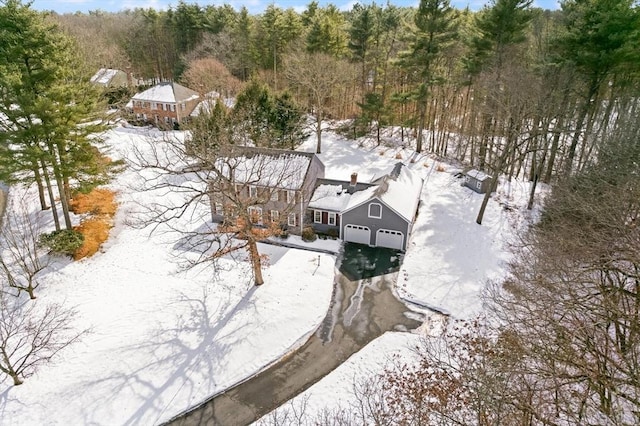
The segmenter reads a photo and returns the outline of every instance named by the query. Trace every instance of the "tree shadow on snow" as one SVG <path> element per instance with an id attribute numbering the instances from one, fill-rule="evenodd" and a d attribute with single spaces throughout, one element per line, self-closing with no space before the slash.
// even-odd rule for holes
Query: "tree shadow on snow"
<path id="1" fill-rule="evenodd" d="M 86 389 L 96 386 L 108 386 L 112 398 L 94 402 L 100 405 L 115 405 L 121 402 L 115 398 L 125 392 L 136 398 L 136 403 L 127 402 L 127 406 L 138 406 L 121 425 L 131 425 L 157 423 L 176 414 L 219 390 L 220 385 L 216 382 L 217 372 L 224 368 L 222 364 L 234 345 L 245 337 L 241 330 L 250 325 L 245 323 L 231 329 L 227 327 L 234 316 L 243 311 L 254 309 L 251 298 L 257 287 L 253 287 L 240 299 L 235 299 L 229 294 L 226 300 L 219 300 L 214 308 L 206 292 L 199 298 L 193 298 L 182 293 L 174 305 L 184 305 L 184 311 L 176 314 L 172 327 L 159 325 L 150 333 L 145 343 L 123 347 L 117 354 L 123 365 L 128 366 L 127 360 L 146 359 L 151 362 L 130 369 L 124 368 L 119 371 L 85 384 Z M 94 423 L 97 419 L 91 418 L 96 407 L 88 405 L 85 409 L 85 424 Z M 175 407 L 170 407 L 179 394 L 178 402 Z M 111 411 L 125 408 L 114 406 Z"/>

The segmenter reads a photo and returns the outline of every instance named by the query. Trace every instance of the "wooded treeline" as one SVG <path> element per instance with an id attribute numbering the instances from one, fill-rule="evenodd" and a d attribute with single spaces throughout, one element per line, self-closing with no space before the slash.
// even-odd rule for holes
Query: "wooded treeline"
<path id="1" fill-rule="evenodd" d="M 536 9 L 526 0 L 493 0 L 479 11 L 455 10 L 444 0 L 423 0 L 417 9 L 359 3 L 345 13 L 330 5 L 323 7 L 312 1 L 302 13 L 270 5 L 262 14 L 252 15 L 244 8 L 238 11 L 229 6 L 200 6 L 182 2 L 167 11 L 143 9 L 113 13 L 98 12 L 53 16 L 76 40 L 91 69 L 106 66 L 128 70 L 139 78 L 162 80 L 173 79 L 203 90 L 214 88 L 237 91 L 237 80 L 229 78 L 203 85 L 203 75 L 220 74 L 219 62 L 236 78 L 244 82 L 255 76 L 277 91 L 289 90 L 295 101 L 317 115 L 316 119 L 354 119 L 348 134 L 361 135 L 370 132 L 382 143 L 381 127 L 393 125 L 403 138 L 416 143 L 417 150 L 457 158 L 496 175 L 500 172 L 549 182 L 556 176 L 565 176 L 589 164 L 604 134 L 617 127 L 622 112 L 637 109 L 638 70 L 640 66 L 638 6 L 629 0 L 569 0 L 557 11 Z"/>

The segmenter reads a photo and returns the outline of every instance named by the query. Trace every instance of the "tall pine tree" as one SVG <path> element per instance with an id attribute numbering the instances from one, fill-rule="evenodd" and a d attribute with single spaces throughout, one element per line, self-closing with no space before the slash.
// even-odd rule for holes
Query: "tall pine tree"
<path id="1" fill-rule="evenodd" d="M 38 186 L 42 208 L 48 208 L 46 202 L 47 194 L 57 230 L 61 228 L 57 204 L 61 207 L 65 226 L 68 230 L 72 226 L 69 213 L 70 185 L 93 179 L 100 169 L 98 153 L 88 135 L 102 129 L 101 125 L 93 124 L 98 108 L 99 93 L 81 72 L 83 68 L 78 62 L 72 43 L 59 29 L 48 20 L 46 14 L 35 11 L 18 0 L 8 0 L 0 9 L 0 67 L 0 112 L 4 131 L 0 132 L 2 173 L 1 178 L 9 183 L 19 181 L 35 182 Z"/>

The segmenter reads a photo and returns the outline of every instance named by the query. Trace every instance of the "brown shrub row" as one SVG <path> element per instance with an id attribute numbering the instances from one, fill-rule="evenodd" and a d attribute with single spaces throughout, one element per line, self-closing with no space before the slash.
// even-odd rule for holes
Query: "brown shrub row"
<path id="1" fill-rule="evenodd" d="M 112 219 L 117 209 L 117 205 L 114 192 L 103 188 L 97 188 L 87 194 L 77 194 L 73 199 L 70 205 L 72 211 L 77 214 L 89 214 L 75 229 L 83 234 L 84 238 L 84 243 L 74 254 L 74 259 L 77 260 L 91 256 L 97 252 L 102 244 L 107 240 L 112 224 Z"/>

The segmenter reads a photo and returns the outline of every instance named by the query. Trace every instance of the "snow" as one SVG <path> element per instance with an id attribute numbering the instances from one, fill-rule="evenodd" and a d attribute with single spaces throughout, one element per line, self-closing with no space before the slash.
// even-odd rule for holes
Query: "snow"
<path id="1" fill-rule="evenodd" d="M 347 205 L 351 196 L 341 185 L 324 184 L 317 186 L 309 203 L 309 208 L 314 208 L 339 212 L 343 210 Z"/>
<path id="2" fill-rule="evenodd" d="M 490 176 L 483 172 L 476 169 L 471 169 L 465 173 L 466 175 L 474 178 L 479 181 L 483 181 L 490 178 Z"/>
<path id="3" fill-rule="evenodd" d="M 417 173 L 413 172 L 403 165 L 400 170 L 400 173 L 395 178 L 389 174 L 384 175 L 381 179 L 379 185 L 354 193 L 348 202 L 344 210 L 350 210 L 366 202 L 371 199 L 376 198 L 385 204 L 409 222 L 413 219 L 421 194 L 423 184 L 422 180 Z"/>
<path id="4" fill-rule="evenodd" d="M 7 379 L 0 382 L 0 417 L 5 425 L 111 425 L 156 424 L 260 371 L 302 343 L 321 322 L 330 304 L 335 257 L 306 250 L 260 244 L 261 253 L 268 254 L 264 285 L 257 288 L 251 284 L 250 266 L 242 259 L 223 258 L 215 272 L 210 266 L 184 271 L 175 260 L 195 254 L 181 251 L 171 234 L 132 227 L 130 222 L 139 205 L 156 202 L 168 194 L 135 192 L 144 175 L 125 170 L 110 186 L 117 191 L 120 205 L 110 237 L 99 254 L 79 262 L 61 261 L 43 273 L 37 293 L 39 301 L 57 302 L 77 309 L 77 328 L 91 330 L 80 343 L 70 347 L 18 387 L 12 387 Z M 347 179 L 355 169 L 363 181 L 381 175 L 400 160 L 410 158 L 407 167 L 410 188 L 423 181 L 420 209 L 398 277 L 397 292 L 402 298 L 435 308 L 455 318 L 471 318 L 482 310 L 481 295 L 488 280 L 499 278 L 509 257 L 508 242 L 523 224 L 529 184 L 503 181 L 489 202 L 482 227 L 474 222 L 483 196 L 465 187 L 452 173 L 460 169 L 403 147 L 374 147 L 346 140 L 330 132 L 324 132 L 321 158 L 327 179 Z M 295 400 L 308 399 L 310 413 L 353 401 L 353 381 L 379 374 L 392 359 L 411 360 L 420 333 L 389 332 L 374 341 Z M 126 155 L 131 146 L 143 147 L 148 141 L 160 143 L 167 134 L 183 139 L 183 133 L 133 128 L 115 128 L 104 135 L 112 158 Z M 306 244 L 292 235 L 284 243 L 335 252 L 339 251 L 338 240 L 324 240 Z M 205 210 L 182 217 L 177 225 L 188 231 L 202 225 L 208 206 L 199 206 Z M 394 203 L 411 207 L 415 201 L 393 189 Z M 315 152 L 315 140 L 311 136 L 300 149 Z M 37 195 L 32 187 L 23 193 L 30 199 Z M 13 187 L 11 196 L 20 197 L 20 187 Z M 433 313 L 430 322 L 442 317 Z"/>
<path id="5" fill-rule="evenodd" d="M 343 212 L 350 210 L 372 199 L 377 198 L 397 213 L 407 221 L 412 221 L 420 199 L 423 180 L 414 172 L 409 169 L 404 164 L 399 163 L 374 181 L 378 180 L 377 185 L 349 194 L 342 185 L 324 184 L 317 186 L 308 207 L 313 208 Z M 393 174 L 398 166 L 397 176 Z"/>
<path id="6" fill-rule="evenodd" d="M 412 221 L 418 206 L 422 192 L 423 182 L 422 178 L 417 173 L 412 171 L 403 165 L 396 179 L 394 179 L 389 176 L 384 178 L 388 186 L 387 190 L 379 197 L 383 202 L 393 209 L 408 221 Z"/>
<path id="7" fill-rule="evenodd" d="M 256 154 L 251 156 L 240 156 L 232 158 L 220 159 L 218 168 L 223 175 L 229 176 L 232 168 L 235 182 L 246 183 L 256 186 L 294 190 L 298 190 L 302 187 L 308 169 L 311 162 L 310 156 L 291 152 L 280 152 L 275 155 Z"/>
<path id="8" fill-rule="evenodd" d="M 257 423 L 270 424 L 269 419 L 305 405 L 307 417 L 312 419 L 324 410 L 348 409 L 357 402 L 353 385 L 382 374 L 392 362 L 410 362 L 416 358 L 414 348 L 419 345 L 422 334 L 435 335 L 442 329 L 446 316 L 468 320 L 482 312 L 482 294 L 488 281 L 500 278 L 504 273 L 505 263 L 510 259 L 509 244 L 514 235 L 539 212 L 525 210 L 529 188 L 529 183 L 502 181 L 497 192 L 489 201 L 482 225 L 475 224 L 475 220 L 483 196 L 461 185 L 462 181 L 453 175 L 460 169 L 424 155 L 418 155 L 405 148 L 364 148 L 353 142 L 347 142 L 333 134 L 323 134 L 323 151 L 320 157 L 325 164 L 327 177 L 343 176 L 350 170 L 358 170 L 360 175 L 381 176 L 397 156 L 414 159 L 408 166 L 424 180 L 419 211 L 399 274 L 396 290 L 402 299 L 442 312 L 427 313 L 426 324 L 414 333 L 388 332 L 368 345 L 323 379 Z M 304 149 L 314 149 L 309 141 Z M 538 187 L 539 193 L 547 190 L 543 187 Z"/>
<path id="9" fill-rule="evenodd" d="M 174 103 L 176 102 L 176 98 L 171 84 L 159 84 L 148 89 L 142 92 L 138 93 L 133 96 L 133 99 L 144 101 L 159 102 L 165 102 Z"/>
<path id="10" fill-rule="evenodd" d="M 90 330 L 80 343 L 70 347 L 18 387 L 12 387 L 5 377 L 0 383 L 2 425 L 81 425 L 156 424 L 256 373 L 302 343 L 324 318 L 330 302 L 335 260 L 331 255 L 260 244 L 260 251 L 268 256 L 264 286 L 253 287 L 248 262 L 222 258 L 219 270 L 206 267 L 185 271 L 175 262 L 176 257 L 188 255 L 176 248 L 173 234 L 149 233 L 149 229 L 137 229 L 129 225 L 130 216 L 139 203 L 157 202 L 158 193 L 135 193 L 133 189 L 141 176 L 129 171 L 120 175 L 111 186 L 117 191 L 120 205 L 110 237 L 99 254 L 79 262 L 61 261 L 46 271 L 36 292 L 39 302 L 60 303 L 77 309 L 76 323 L 79 330 Z M 141 146 L 147 141 L 162 138 L 162 134 L 133 129 L 119 128 L 106 133 L 106 143 L 113 147 L 112 159 L 129 146 Z M 33 187 L 26 191 L 14 186 L 11 197 L 34 197 Z M 199 219 L 180 224 L 188 229 L 200 226 Z"/>
<path id="11" fill-rule="evenodd" d="M 90 82 L 106 85 L 114 78 L 118 71 L 119 70 L 113 69 L 109 69 L 101 68 L 95 75 L 91 77 Z"/>

